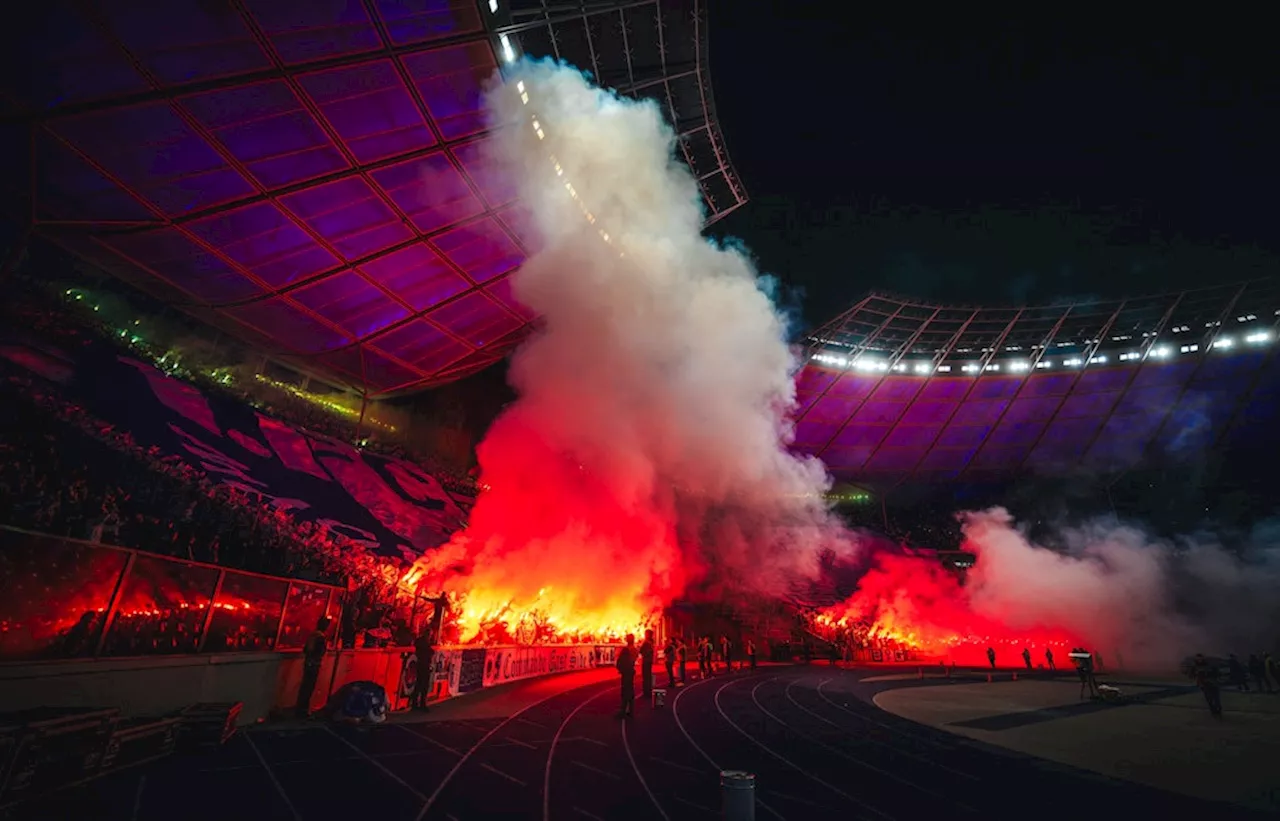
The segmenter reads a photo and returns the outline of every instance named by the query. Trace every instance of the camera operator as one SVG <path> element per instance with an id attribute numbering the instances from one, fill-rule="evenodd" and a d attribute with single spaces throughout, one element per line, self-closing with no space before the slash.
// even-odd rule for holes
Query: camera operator
<path id="1" fill-rule="evenodd" d="M 1095 674 L 1094 657 L 1086 648 L 1073 648 L 1069 655 L 1077 670 L 1081 682 L 1080 699 L 1084 700 L 1087 688 L 1090 698 L 1095 698 L 1099 696 Z"/>

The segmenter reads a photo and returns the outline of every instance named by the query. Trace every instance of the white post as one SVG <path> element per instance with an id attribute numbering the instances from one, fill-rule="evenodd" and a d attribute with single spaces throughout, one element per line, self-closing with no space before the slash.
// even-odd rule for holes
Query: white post
<path id="1" fill-rule="evenodd" d="M 742 771 L 721 771 L 722 810 L 724 821 L 755 821 L 755 775 Z"/>

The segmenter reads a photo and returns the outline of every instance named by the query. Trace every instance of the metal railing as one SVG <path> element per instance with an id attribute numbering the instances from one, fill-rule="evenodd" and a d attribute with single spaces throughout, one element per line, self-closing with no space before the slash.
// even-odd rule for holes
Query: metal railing
<path id="1" fill-rule="evenodd" d="M 243 571 L 138 550 L 0 526 L 0 662 L 299 649 L 321 616 L 328 616 L 335 634 L 344 602 L 340 587 Z"/>

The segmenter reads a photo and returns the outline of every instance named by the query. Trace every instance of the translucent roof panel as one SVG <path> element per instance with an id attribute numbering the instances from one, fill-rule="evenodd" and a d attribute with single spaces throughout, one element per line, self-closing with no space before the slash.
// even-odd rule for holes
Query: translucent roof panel
<path id="1" fill-rule="evenodd" d="M 34 174 L 9 175 L 2 181 L 30 197 L 37 233 L 281 361 L 330 381 L 380 394 L 408 390 L 463 376 L 506 356 L 536 318 L 515 299 L 508 279 L 530 253 L 526 220 L 509 182 L 486 166 L 482 91 L 507 53 L 567 59 L 627 95 L 654 99 L 680 135 L 679 154 L 701 179 L 708 220 L 716 219 L 746 201 L 718 135 L 706 61 L 707 29 L 699 0 L 558 4 L 456 0 L 253 0 L 224 4 L 193 0 L 148 4 L 109 0 L 86 4 L 55 0 L 34 6 L 33 36 L 14 54 L 0 93 L 8 111 L 29 126 Z"/>
<path id="2" fill-rule="evenodd" d="M 1148 466 L 1194 462 L 1225 445 L 1240 444 L 1255 448 L 1280 446 L 1280 437 L 1273 423 L 1280 387 L 1280 283 L 1273 279 L 1177 293 L 1093 303 L 1013 308 L 929 306 L 879 295 L 868 297 L 812 335 L 808 362 L 797 378 L 796 448 L 821 457 L 835 476 L 884 490 L 904 483 L 1000 481 L 1025 472 L 1061 476 L 1111 474 Z"/>

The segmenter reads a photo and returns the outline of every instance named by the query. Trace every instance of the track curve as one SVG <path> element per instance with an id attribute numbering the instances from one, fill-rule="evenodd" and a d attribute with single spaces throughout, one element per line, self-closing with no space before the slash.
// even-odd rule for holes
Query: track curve
<path id="1" fill-rule="evenodd" d="M 756 773 L 760 816 L 786 821 L 858 818 L 905 821 L 921 817 L 1005 817 L 1033 811 L 1039 818 L 1077 817 L 1084 806 L 1103 815 L 1136 804 L 1153 814 L 1250 817 L 1246 811 L 1093 776 L 978 744 L 880 711 L 870 699 L 887 686 L 913 686 L 914 682 L 862 682 L 865 671 L 800 666 L 718 675 L 678 689 L 663 708 L 638 703 L 635 717 L 622 722 L 617 718 L 616 679 L 563 689 L 507 717 L 419 722 L 369 728 L 329 727 L 260 728 L 234 740 L 212 760 L 174 759 L 152 768 L 103 779 L 77 792 L 14 809 L 13 818 L 89 817 L 169 820 L 175 813 L 195 821 L 247 814 L 263 819 L 324 819 L 356 814 L 388 821 L 469 821 L 485 818 L 714 820 L 720 816 L 719 770 L 740 769 Z"/>

